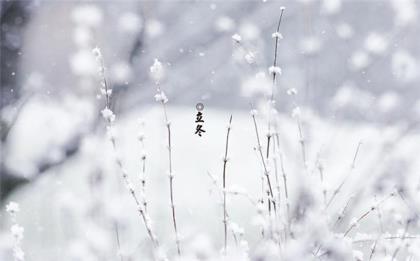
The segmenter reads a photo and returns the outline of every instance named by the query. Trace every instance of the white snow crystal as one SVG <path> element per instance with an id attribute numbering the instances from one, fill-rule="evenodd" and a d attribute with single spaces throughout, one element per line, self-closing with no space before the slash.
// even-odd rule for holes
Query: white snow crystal
<path id="1" fill-rule="evenodd" d="M 162 103 L 166 103 L 168 102 L 168 98 L 167 97 L 163 91 L 162 91 L 158 93 L 154 96 L 154 97 L 156 101 Z"/>
<path id="2" fill-rule="evenodd" d="M 250 112 L 251 117 L 252 116 L 254 116 L 258 115 L 258 111 L 256 109 L 252 109 Z"/>
<path id="3" fill-rule="evenodd" d="M 93 39 L 93 35 L 92 35 L 90 30 L 89 29 L 85 27 L 77 26 L 74 30 L 73 35 L 73 39 L 77 46 L 82 47 L 87 47 L 91 43 Z"/>
<path id="4" fill-rule="evenodd" d="M 150 68 L 150 74 L 153 79 L 157 82 L 158 82 L 163 78 L 164 74 L 164 70 L 162 64 L 158 59 L 154 59 L 154 63 L 153 64 Z"/>
<path id="5" fill-rule="evenodd" d="M 351 38 L 354 34 L 354 30 L 353 29 L 349 24 L 345 23 L 341 23 L 337 25 L 336 30 L 338 36 L 343 39 L 347 39 Z"/>
<path id="6" fill-rule="evenodd" d="M 103 96 L 111 96 L 112 94 L 112 89 L 108 89 L 108 90 L 105 88 L 101 88 L 100 91 Z"/>
<path id="7" fill-rule="evenodd" d="M 93 52 L 94 56 L 98 58 L 102 56 L 101 52 L 99 47 L 96 47 L 92 49 L 92 54 Z"/>
<path id="8" fill-rule="evenodd" d="M 17 247 L 13 249 L 13 255 L 16 261 L 24 261 L 25 259 L 25 255 L 22 249 L 18 247 Z"/>
<path id="9" fill-rule="evenodd" d="M 103 18 L 102 11 L 97 7 L 93 5 L 77 5 L 73 10 L 71 16 L 74 22 L 80 25 L 84 26 L 95 27 L 102 23 Z"/>
<path id="10" fill-rule="evenodd" d="M 113 122 L 115 120 L 115 116 L 113 112 L 108 108 L 106 108 L 102 110 L 101 113 L 104 119 L 109 122 Z"/>
<path id="11" fill-rule="evenodd" d="M 238 34 L 234 34 L 233 36 L 232 34 L 232 39 L 237 42 L 238 42 L 238 43 L 242 41 L 242 37 Z"/>
<path id="12" fill-rule="evenodd" d="M 264 72 L 257 72 L 255 76 L 247 77 L 244 81 L 241 86 L 241 94 L 246 97 L 252 97 L 253 95 L 260 94 L 269 94 L 269 93 L 271 89 L 271 84 L 269 80 Z"/>
<path id="13" fill-rule="evenodd" d="M 19 241 L 23 239 L 24 228 L 21 226 L 17 224 L 14 224 L 10 229 L 11 233 L 14 238 Z"/>
<path id="14" fill-rule="evenodd" d="M 240 29 L 239 31 L 241 36 L 245 39 L 250 40 L 254 40 L 258 38 L 260 34 L 260 30 L 256 25 L 252 23 L 246 22 L 247 23 L 243 23 L 240 27 Z"/>
<path id="15" fill-rule="evenodd" d="M 218 18 L 215 23 L 216 30 L 222 32 L 228 32 L 233 30 L 235 26 L 235 24 L 234 20 L 227 16 L 222 16 Z"/>
<path id="16" fill-rule="evenodd" d="M 417 20 L 418 12 L 418 8 L 417 4 L 418 2 L 414 0 L 391 0 L 391 5 L 394 10 L 395 14 L 394 19 L 396 25 L 399 26 L 405 26 L 416 21 Z"/>
<path id="17" fill-rule="evenodd" d="M 122 14 L 118 21 L 119 25 L 119 26 L 123 32 L 129 33 L 132 34 L 136 33 L 140 31 L 142 27 L 142 21 L 139 16 L 135 13 L 131 12 L 127 12 L 127 13 Z"/>
<path id="18" fill-rule="evenodd" d="M 18 203 L 12 201 L 10 202 L 6 205 L 6 211 L 10 214 L 14 214 L 20 211 L 20 208 Z"/>
<path id="19" fill-rule="evenodd" d="M 374 32 L 368 35 L 365 41 L 365 49 L 373 54 L 375 54 L 379 55 L 385 53 L 388 47 L 388 43 L 384 36 Z"/>
<path id="20" fill-rule="evenodd" d="M 74 54 L 70 57 L 70 67 L 74 74 L 81 76 L 88 76 L 95 75 L 97 72 L 97 64 L 94 57 L 92 55 L 88 50 L 80 50 Z M 95 54 L 100 54 L 99 48 L 95 48 Z"/>
<path id="21" fill-rule="evenodd" d="M 400 98 L 398 94 L 394 92 L 387 92 L 383 94 L 382 94 L 378 101 L 378 107 L 380 111 L 385 113 L 390 111 L 394 109 L 398 106 L 400 102 Z"/>
<path id="22" fill-rule="evenodd" d="M 321 9 L 322 11 L 323 12 L 327 14 L 332 15 L 336 14 L 341 11 L 341 7 L 342 3 L 341 0 L 323 0 Z"/>
<path id="23" fill-rule="evenodd" d="M 350 64 L 350 68 L 354 70 L 361 70 L 366 68 L 370 63 L 370 58 L 368 54 L 364 51 L 355 51 L 352 55 L 349 62 Z"/>
<path id="24" fill-rule="evenodd" d="M 295 118 L 299 118 L 301 114 L 301 109 L 299 107 L 295 107 L 292 112 L 292 117 Z"/>
<path id="25" fill-rule="evenodd" d="M 147 21 L 145 30 L 147 34 L 150 38 L 154 38 L 161 35 L 164 31 L 164 27 L 162 23 L 161 22 L 157 20 L 152 19 Z"/>
<path id="26" fill-rule="evenodd" d="M 283 39 L 283 35 L 282 34 L 278 32 L 274 32 L 272 35 L 272 38 L 276 38 Z"/>
<path id="27" fill-rule="evenodd" d="M 400 50 L 396 52 L 395 52 L 392 57 L 392 71 L 396 78 L 400 80 L 405 83 L 411 82 L 413 81 L 418 77 L 419 73 L 419 65 L 416 59 L 410 54 L 406 51 L 404 50 Z"/>
<path id="28" fill-rule="evenodd" d="M 126 84 L 132 77 L 132 70 L 129 64 L 125 62 L 117 62 L 119 63 L 115 63 L 111 68 L 111 73 L 112 79 L 115 83 L 122 84 Z"/>
<path id="29" fill-rule="evenodd" d="M 270 66 L 268 70 L 270 74 L 279 74 L 279 76 L 282 72 L 281 68 L 277 66 Z"/>

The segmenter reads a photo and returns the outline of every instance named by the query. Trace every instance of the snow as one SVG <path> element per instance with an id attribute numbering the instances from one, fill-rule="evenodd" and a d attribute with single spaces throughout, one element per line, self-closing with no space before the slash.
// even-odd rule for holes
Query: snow
<path id="1" fill-rule="evenodd" d="M 418 224 L 411 223 L 407 234 L 404 227 L 418 211 L 420 184 L 418 169 L 420 103 L 418 96 L 418 43 L 417 2 L 408 0 L 382 2 L 370 1 L 311 0 L 289 1 L 279 32 L 275 32 L 279 14 L 285 10 L 277 1 L 228 2 L 149 2 L 140 4 L 135 1 L 82 3 L 40 3 L 34 10 L 22 36 L 7 31 L 4 43 L 13 47 L 23 45 L 18 66 L 6 74 L 17 83 L 5 93 L 22 96 L 20 100 L 1 110 L 1 126 L 13 123 L 15 114 L 19 116 L 2 148 L 5 174 L 12 177 L 28 179 L 28 183 L 17 187 L 6 200 L 12 202 L 0 209 L 0 260 L 24 260 L 57 260 L 182 260 L 305 260 L 317 257 L 327 260 L 358 260 L 369 257 L 373 241 L 377 251 L 372 260 L 394 259 L 391 255 L 396 251 L 398 259 L 415 259 L 419 252 L 414 240 L 402 237 L 415 234 Z M 226 175 L 228 244 L 223 246 L 223 219 L 221 178 L 223 161 L 227 162 Z M 201 137 L 194 135 L 197 102 L 205 103 L 204 115 L 206 134 Z M 277 63 L 272 67 L 274 43 L 279 40 Z M 174 233 L 171 206 L 176 209 L 178 231 Z M 227 130 L 231 131 L 228 155 L 224 156 Z M 174 204 L 170 198 L 168 175 L 173 182 Z M 177 258 L 176 239 L 180 239 L 182 257 Z M 274 193 L 270 195 L 266 174 L 270 177 Z M 274 200 L 279 203 L 275 211 L 266 204 Z M 167 172 L 169 148 L 173 171 Z M 258 144 L 252 116 L 256 118 Z M 159 239 L 159 246 L 154 245 L 153 236 Z M 269 140 L 272 150 L 265 151 Z M 273 87 L 273 76 L 279 74 Z M 386 239 L 396 235 L 400 240 Z M 287 179 L 287 194 L 283 182 Z M 227 122 L 233 114 L 232 125 Z M 373 212 L 363 218 L 367 210 Z"/>
<path id="2" fill-rule="evenodd" d="M 157 82 L 161 81 L 164 76 L 164 71 L 162 63 L 157 59 L 154 59 L 154 63 L 153 64 L 150 68 L 150 74 L 151 78 Z"/>
<path id="3" fill-rule="evenodd" d="M 384 54 L 388 47 L 388 43 L 385 37 L 379 33 L 373 32 L 366 37 L 365 44 L 365 49 L 369 52 L 373 54 L 379 55 Z"/>
<path id="4" fill-rule="evenodd" d="M 172 121 L 174 169 L 176 173 L 175 184 L 175 194 L 179 224 L 186 244 L 194 242 L 194 234 L 205 233 L 216 237 L 220 234 L 221 224 L 217 218 L 211 219 L 205 218 L 211 215 L 217 217 L 220 213 L 220 209 L 209 190 L 212 182 L 207 176 L 207 172 L 219 177 L 222 164 L 217 157 L 223 152 L 226 129 L 219 127 L 225 125 L 229 116 L 223 111 L 205 108 L 207 136 L 199 140 L 193 135 L 195 111 L 188 107 L 170 107 L 170 112 Z M 107 206 L 119 206 L 121 211 L 134 227 L 141 226 L 126 193 L 117 197 L 121 182 L 116 172 L 112 158 L 113 154 L 108 141 L 101 136 L 86 138 L 84 142 L 94 142 L 93 147 L 86 152 L 82 151 L 74 160 L 67 163 L 59 169 L 59 176 L 46 175 L 32 186 L 17 192 L 13 197 L 25 211 L 33 211 L 37 216 L 20 217 L 22 225 L 28 229 L 27 234 L 39 235 L 35 228 L 30 226 L 31 222 L 55 224 L 57 215 L 62 207 L 58 195 L 69 193 L 79 197 L 89 197 L 89 190 L 85 181 L 92 171 L 98 168 L 103 169 L 107 190 L 102 196 L 104 201 L 113 200 L 117 202 Z M 160 237 L 172 230 L 168 210 L 168 196 L 166 188 L 165 155 L 166 147 L 164 138 L 165 128 L 161 121 L 162 114 L 160 106 L 146 110 L 134 111 L 116 121 L 118 149 L 131 180 L 137 180 L 141 150 L 140 146 L 133 146 L 138 130 L 138 118 L 140 114 L 146 123 L 143 133 L 147 133 L 146 147 L 148 151 L 147 194 L 154 224 Z M 308 156 L 311 160 L 325 144 L 330 144 L 322 153 L 327 174 L 325 178 L 328 184 L 339 184 L 340 175 L 335 173 L 343 173 L 343 162 L 351 162 L 355 147 L 361 137 L 365 141 L 362 148 L 362 155 L 356 164 L 357 172 L 338 201 L 339 203 L 364 174 L 369 169 L 370 163 L 380 150 L 383 140 L 382 129 L 374 126 L 332 122 L 326 121 L 311 115 L 311 127 L 305 131 L 309 133 Z M 253 151 L 255 144 L 255 135 L 249 113 L 233 110 L 233 125 L 231 136 L 228 169 L 228 183 L 230 188 L 238 186 L 246 190 L 252 198 L 257 198 L 261 190 L 254 184 L 260 180 L 260 167 Z M 287 173 L 298 173 L 300 168 L 300 152 L 295 121 L 288 116 L 280 115 L 281 128 L 280 134 Z M 235 204 L 231 209 L 233 221 L 244 229 L 249 244 L 254 245 L 257 239 L 254 237 L 257 227 L 251 226 L 253 215 L 249 216 L 249 201 L 239 196 L 231 199 Z M 39 251 L 39 241 L 24 240 L 33 260 L 46 254 Z M 60 232 L 59 226 L 55 225 L 50 227 L 44 227 L 44 233 L 55 238 Z M 292 202 L 299 182 L 298 176 L 291 175 L 290 182 Z M 50 194 L 49 215 L 41 215 L 38 211 L 44 208 L 42 199 Z M 419 149 L 414 143 L 406 143 L 404 156 L 417 155 L 413 152 Z M 130 232 L 126 231 L 126 237 L 135 238 L 147 237 L 144 233 Z M 63 241 L 57 240 L 50 248 L 60 245 Z M 89 203 L 73 199 L 82 206 Z M 63 185 L 55 186 L 57 177 Z M 263 120 L 259 119 L 261 129 L 265 125 Z M 203 228 L 201 220 L 205 219 L 207 223 Z M 84 230 L 72 232 L 82 235 Z M 143 231 L 141 227 L 131 231 Z M 211 241 L 211 246 L 218 243 Z M 138 187 L 134 183 L 129 186 Z M 88 155 L 94 153 L 94 158 Z"/>
<path id="5" fill-rule="evenodd" d="M 238 43 L 242 41 L 242 37 L 238 34 L 234 34 L 233 36 L 232 34 L 232 39 L 237 42 L 238 42 Z"/>

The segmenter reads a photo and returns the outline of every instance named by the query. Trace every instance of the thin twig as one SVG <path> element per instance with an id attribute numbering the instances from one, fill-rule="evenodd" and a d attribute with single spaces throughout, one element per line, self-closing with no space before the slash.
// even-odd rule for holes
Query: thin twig
<path id="1" fill-rule="evenodd" d="M 356 149 L 350 169 L 349 173 L 348 173 L 339 185 L 334 191 L 333 194 L 327 204 L 326 208 L 328 208 L 331 204 L 336 196 L 338 195 L 341 190 L 343 186 L 351 175 L 355 168 L 355 165 L 359 150 L 362 143 L 363 142 L 359 142 Z"/>
<path id="2" fill-rule="evenodd" d="M 283 15 L 285 9 L 282 7 L 278 22 L 276 31 L 274 35 L 273 35 L 275 39 L 274 54 L 273 64 L 272 68 L 274 69 L 272 73 L 272 85 L 271 94 L 269 102 L 269 109 L 268 113 L 269 113 L 268 125 L 267 144 L 266 152 L 266 156 L 267 160 L 269 158 L 270 148 L 270 144 L 272 135 L 271 130 L 271 113 L 272 107 L 274 104 L 274 92 L 276 84 L 277 76 L 278 73 L 276 69 L 277 65 L 278 53 L 278 47 L 279 39 L 281 38 L 280 29 L 281 24 Z"/>
<path id="3" fill-rule="evenodd" d="M 97 59 L 100 63 L 100 75 L 101 79 L 102 87 L 104 87 L 104 94 L 106 98 L 105 103 L 105 108 L 102 112 L 107 124 L 107 129 L 110 139 L 114 153 L 116 153 L 117 149 L 115 137 L 112 131 L 113 123 L 115 116 L 111 110 L 110 111 L 111 103 L 110 105 L 112 91 L 108 86 L 105 75 L 105 69 L 102 55 L 99 48 L 94 48 L 93 52 Z M 135 192 L 132 184 L 129 180 L 128 175 L 123 166 L 122 162 L 119 157 L 114 158 L 120 170 L 122 178 L 129 192 L 133 199 L 136 204 L 137 209 L 142 219 L 153 245 L 156 249 L 159 247 L 159 243 L 152 229 L 149 216 L 145 211 L 137 196 Z"/>
<path id="4" fill-rule="evenodd" d="M 232 115 L 231 115 L 229 120 L 229 124 L 227 130 L 225 148 L 225 152 L 223 160 L 223 208 L 224 212 L 223 216 L 224 230 L 224 254 L 226 254 L 227 248 L 227 216 L 226 197 L 226 169 L 228 158 L 227 159 L 228 154 L 229 136 L 231 129 Z"/>
<path id="5" fill-rule="evenodd" d="M 383 199 L 375 206 L 373 206 L 367 211 L 363 214 L 353 223 L 351 225 L 345 232 L 343 236 L 344 237 L 346 237 L 351 230 L 355 227 L 365 218 L 379 206 L 385 202 L 385 201 L 394 196 L 394 193 L 391 193 L 389 196 Z"/>
<path id="6" fill-rule="evenodd" d="M 170 199 L 171 207 L 173 224 L 175 235 L 177 249 L 178 255 L 181 255 L 181 253 L 179 237 L 178 233 L 176 217 L 174 201 L 174 188 L 173 181 L 174 177 L 172 167 L 172 148 L 171 133 L 171 129 L 169 120 L 168 120 L 166 104 L 162 100 L 161 105 L 162 103 L 164 113 L 166 129 L 167 129 L 168 149 L 169 172 L 169 179 Z M 158 93 L 160 90 L 159 85 L 158 87 Z"/>
<path id="7" fill-rule="evenodd" d="M 115 229 L 117 244 L 118 249 L 118 253 L 120 257 L 120 260 L 123 261 L 123 256 L 121 250 L 119 235 L 118 223 L 116 221 L 115 224 Z"/>
<path id="8" fill-rule="evenodd" d="M 253 121 L 256 134 L 257 144 L 258 148 L 257 149 L 259 153 L 263 165 L 264 171 L 264 175 L 266 176 L 269 192 L 268 190 L 269 195 L 269 199 L 273 204 L 274 211 L 276 211 L 276 204 L 274 200 L 274 196 L 271 183 L 267 166 L 263 155 L 262 148 L 259 135 L 258 128 L 256 120 L 255 115 L 254 113 L 251 114 Z M 251 103 L 252 110 L 254 110 L 252 105 Z"/>

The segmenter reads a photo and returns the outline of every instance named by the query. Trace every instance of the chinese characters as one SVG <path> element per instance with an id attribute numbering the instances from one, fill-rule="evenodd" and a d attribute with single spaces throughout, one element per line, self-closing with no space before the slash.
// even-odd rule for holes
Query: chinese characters
<path id="1" fill-rule="evenodd" d="M 197 111 L 195 123 L 197 123 L 196 128 L 195 134 L 196 134 L 201 137 L 202 137 L 202 133 L 203 133 L 207 132 L 203 129 L 203 124 L 204 122 L 203 117 L 203 113 L 201 112 L 204 108 L 204 105 L 201 103 L 197 103 L 196 108 L 198 112 Z"/>

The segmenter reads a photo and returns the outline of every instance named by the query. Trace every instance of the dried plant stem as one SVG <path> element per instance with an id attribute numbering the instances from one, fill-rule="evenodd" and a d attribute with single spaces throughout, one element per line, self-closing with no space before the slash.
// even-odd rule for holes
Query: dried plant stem
<path id="1" fill-rule="evenodd" d="M 268 159 L 269 157 L 271 140 L 272 136 L 271 130 L 272 120 L 272 106 L 273 108 L 275 102 L 274 99 L 274 92 L 277 80 L 277 73 L 274 69 L 272 79 L 272 84 L 271 93 L 269 101 L 268 122 L 267 146 L 266 151 L 266 158 Z M 281 11 L 277 26 L 275 39 L 274 54 L 273 64 L 273 68 L 277 67 L 278 51 L 278 46 L 280 35 L 280 28 L 284 11 L 284 8 L 282 8 Z"/>
<path id="2" fill-rule="evenodd" d="M 393 261 L 396 257 L 401 248 L 401 245 L 404 243 L 406 235 L 408 231 L 409 226 L 412 221 L 411 219 L 408 219 L 406 223 L 403 235 L 401 239 L 402 239 L 402 240 L 400 244 L 395 250 L 392 256 L 391 261 Z"/>
<path id="3" fill-rule="evenodd" d="M 274 168 L 275 174 L 276 183 L 277 195 L 277 203 L 280 207 L 281 201 L 281 191 L 280 180 L 278 170 L 278 159 L 277 157 L 273 157 Z M 280 147 L 280 145 L 278 137 L 278 133 L 276 130 L 276 132 L 274 135 L 274 140 L 275 142 L 273 144 L 273 154 L 276 155 Z"/>
<path id="4" fill-rule="evenodd" d="M 333 229 L 335 229 L 340 222 L 345 216 L 346 212 L 350 205 L 351 200 L 355 197 L 351 196 L 347 201 L 345 205 L 339 214 L 333 226 Z"/>
<path id="5" fill-rule="evenodd" d="M 256 120 L 255 115 L 252 115 L 252 117 L 256 134 L 257 142 L 257 146 L 258 146 L 257 150 L 259 153 L 262 163 L 264 170 L 264 174 L 266 178 L 267 181 L 269 197 L 269 201 L 271 201 L 273 205 L 274 210 L 276 213 L 276 204 L 274 198 L 274 196 L 270 179 L 268 170 L 265 159 L 263 155 L 262 148 L 259 136 L 258 128 Z"/>
<path id="6" fill-rule="evenodd" d="M 305 170 L 307 167 L 306 150 L 306 148 L 305 139 L 303 134 L 301 121 L 298 115 L 296 121 L 297 122 L 299 138 L 299 142 L 301 146 L 301 150 L 303 163 Z"/>
<path id="7" fill-rule="evenodd" d="M 376 210 L 376 208 L 382 204 L 391 197 L 395 196 L 394 195 L 394 193 L 391 193 L 389 196 L 383 199 L 377 205 L 377 206 L 372 207 L 358 218 L 355 223 L 351 224 L 351 225 L 345 232 L 343 236 L 346 237 L 350 231 L 358 225 L 356 224 L 358 224 L 364 219 L 371 213 Z"/>
<path id="8" fill-rule="evenodd" d="M 377 244 L 381 235 L 381 233 L 376 240 L 375 240 L 369 256 L 369 261 L 371 260 L 376 252 L 376 250 Z"/>
<path id="9" fill-rule="evenodd" d="M 118 250 L 118 254 L 119 256 L 121 261 L 123 261 L 123 256 L 121 252 L 121 248 L 119 234 L 118 224 L 119 223 L 115 222 L 115 231 L 117 243 Z"/>
<path id="10" fill-rule="evenodd" d="M 225 152 L 223 160 L 223 185 L 222 183 L 223 189 L 223 212 L 224 236 L 224 254 L 226 254 L 227 248 L 227 216 L 226 195 L 226 169 L 228 158 L 227 159 L 228 153 L 229 137 L 231 129 L 232 115 L 231 115 L 229 120 L 229 124 L 227 130 L 225 148 Z"/>
<path id="11" fill-rule="evenodd" d="M 168 154 L 169 170 L 169 180 L 170 200 L 171 208 L 173 225 L 175 234 L 175 238 L 176 242 L 177 250 L 178 255 L 181 255 L 181 252 L 179 236 L 177 226 L 176 214 L 174 202 L 174 184 L 173 180 L 174 178 L 172 166 L 172 148 L 171 131 L 171 127 L 167 114 L 167 110 L 165 101 L 161 101 L 161 102 L 163 109 L 166 129 L 167 129 Z M 158 93 L 162 93 L 161 92 L 159 85 L 157 85 L 157 86 Z"/>
<path id="12" fill-rule="evenodd" d="M 350 169 L 349 173 L 348 173 L 336 189 L 334 190 L 332 195 L 326 206 L 327 209 L 331 204 L 335 198 L 339 193 L 346 182 L 353 172 L 355 168 L 355 165 L 358 154 L 362 143 L 360 142 L 359 142 L 356 149 Z"/>
<path id="13" fill-rule="evenodd" d="M 159 243 L 154 233 L 153 232 L 148 213 L 147 213 L 143 207 L 145 203 L 140 203 L 140 201 L 137 196 L 131 183 L 128 178 L 128 175 L 123 167 L 122 161 L 117 157 L 116 162 L 121 171 L 121 174 L 124 182 L 131 195 L 135 202 L 137 208 L 146 228 L 148 234 L 155 248 L 159 247 Z M 112 135 L 111 137 L 111 141 L 114 152 L 116 152 L 116 143 L 115 139 Z"/>
<path id="14" fill-rule="evenodd" d="M 221 187 L 218 183 L 216 178 L 211 174 L 208 171 L 207 173 L 208 175 L 212 181 L 212 183 L 215 187 L 219 193 L 219 195 L 223 200 L 224 194 L 223 189 L 224 188 L 220 189 Z M 238 238 L 235 231 L 232 229 L 230 229 L 236 245 L 238 246 L 239 244 Z M 248 194 L 244 194 L 244 195 L 255 208 L 257 204 L 256 203 Z M 228 221 L 230 219 L 229 214 L 226 207 L 226 217 Z M 237 194 L 240 195 L 242 194 Z"/>
<path id="15" fill-rule="evenodd" d="M 284 166 L 283 157 L 280 153 L 280 163 L 282 174 L 284 188 L 285 198 L 286 214 L 288 231 L 289 233 L 291 232 L 290 229 L 290 209 L 289 196 L 287 182 L 287 175 Z"/>
<path id="16" fill-rule="evenodd" d="M 157 248 L 159 247 L 159 243 L 154 233 L 153 232 L 149 217 L 143 206 L 140 202 L 135 192 L 132 184 L 129 180 L 128 175 L 123 166 L 121 159 L 117 156 L 115 159 L 118 166 L 120 170 L 122 178 L 126 186 L 136 205 L 138 211 L 141 217 L 146 228 L 147 232 L 154 247 Z M 111 104 L 111 90 L 108 86 L 105 75 L 105 69 L 103 59 L 98 48 L 95 50 L 97 58 L 100 62 L 100 73 L 102 85 L 105 89 L 105 110 L 110 110 Z M 107 126 L 107 130 L 109 135 L 113 150 L 116 155 L 117 149 L 115 137 L 112 131 L 113 125 L 113 120 L 109 117 L 105 117 Z"/>
<path id="17" fill-rule="evenodd" d="M 141 175 L 140 179 L 142 192 L 143 202 L 144 207 L 145 211 L 147 211 L 147 207 L 146 192 L 146 156 L 144 153 L 141 157 Z M 144 138 L 142 137 L 140 140 L 141 147 L 144 152 L 145 149 Z"/>

